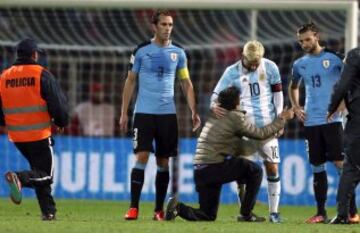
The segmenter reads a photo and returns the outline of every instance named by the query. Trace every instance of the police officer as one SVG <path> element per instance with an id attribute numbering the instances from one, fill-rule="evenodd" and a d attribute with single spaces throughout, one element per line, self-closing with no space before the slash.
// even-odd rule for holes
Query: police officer
<path id="1" fill-rule="evenodd" d="M 344 69 L 341 75 L 341 79 L 334 88 L 334 91 L 328 109 L 328 119 L 331 120 L 333 116 L 337 111 L 340 105 L 342 100 L 345 100 L 345 104 L 349 113 L 347 117 L 347 121 L 345 129 L 345 157 L 343 169 L 340 179 L 337 197 L 337 216 L 331 220 L 331 224 L 346 224 L 351 223 L 348 217 L 349 203 L 355 189 L 360 180 L 360 153 L 359 155 L 360 147 L 360 48 L 358 47 L 348 52 L 345 63 Z"/>
<path id="2" fill-rule="evenodd" d="M 53 148 L 54 142 L 51 137 L 51 125 L 55 124 L 60 132 L 67 125 L 69 120 L 67 100 L 54 77 L 49 71 L 37 63 L 40 51 L 35 41 L 31 39 L 24 39 L 17 45 L 17 59 L 14 65 L 2 72 L 0 83 L 0 123 L 6 126 L 9 140 L 13 142 L 17 148 L 29 162 L 31 170 L 16 172 L 10 171 L 5 174 L 5 178 L 9 185 L 10 189 L 10 198 L 16 204 L 20 204 L 22 199 L 21 191 L 22 187 L 34 188 L 40 207 L 42 215 L 42 220 L 54 220 L 56 211 L 55 203 L 51 193 L 51 184 L 53 180 L 54 169 L 54 161 Z"/>

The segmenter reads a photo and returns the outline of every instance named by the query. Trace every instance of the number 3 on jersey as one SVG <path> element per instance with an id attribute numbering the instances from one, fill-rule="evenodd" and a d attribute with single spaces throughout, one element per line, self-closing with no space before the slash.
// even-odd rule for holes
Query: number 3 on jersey
<path id="1" fill-rule="evenodd" d="M 252 97 L 257 96 L 261 95 L 260 94 L 260 87 L 258 82 L 254 82 L 256 83 L 249 83 L 250 91 Z"/>

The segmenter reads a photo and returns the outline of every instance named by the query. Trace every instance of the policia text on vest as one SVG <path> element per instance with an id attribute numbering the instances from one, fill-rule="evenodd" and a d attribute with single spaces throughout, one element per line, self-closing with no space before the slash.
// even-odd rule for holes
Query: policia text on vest
<path id="1" fill-rule="evenodd" d="M 21 78 L 10 79 L 6 80 L 5 87 L 8 88 L 24 87 L 27 86 L 35 86 L 35 78 L 33 77 L 19 77 Z"/>

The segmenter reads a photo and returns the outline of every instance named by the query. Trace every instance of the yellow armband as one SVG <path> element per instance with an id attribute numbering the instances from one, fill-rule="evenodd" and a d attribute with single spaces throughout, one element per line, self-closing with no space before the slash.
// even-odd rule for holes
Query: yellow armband
<path id="1" fill-rule="evenodd" d="M 182 68 L 177 71 L 177 75 L 181 80 L 188 79 L 190 78 L 189 71 L 187 67 L 183 67 L 185 68 Z"/>

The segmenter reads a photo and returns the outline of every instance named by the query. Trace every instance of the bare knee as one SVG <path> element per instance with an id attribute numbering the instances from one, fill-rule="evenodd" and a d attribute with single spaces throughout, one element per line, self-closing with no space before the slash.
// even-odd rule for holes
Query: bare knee
<path id="1" fill-rule="evenodd" d="M 151 153 L 147 152 L 137 152 L 136 155 L 136 161 L 139 163 L 143 164 L 147 164 L 149 158 L 149 154 Z"/>
<path id="2" fill-rule="evenodd" d="M 271 176 L 278 176 L 278 163 L 272 163 L 265 161 L 264 163 L 266 171 L 266 173 L 268 177 Z"/>
<path id="3" fill-rule="evenodd" d="M 157 166 L 163 168 L 168 168 L 169 166 L 169 158 L 162 158 L 158 157 L 156 158 Z"/>

